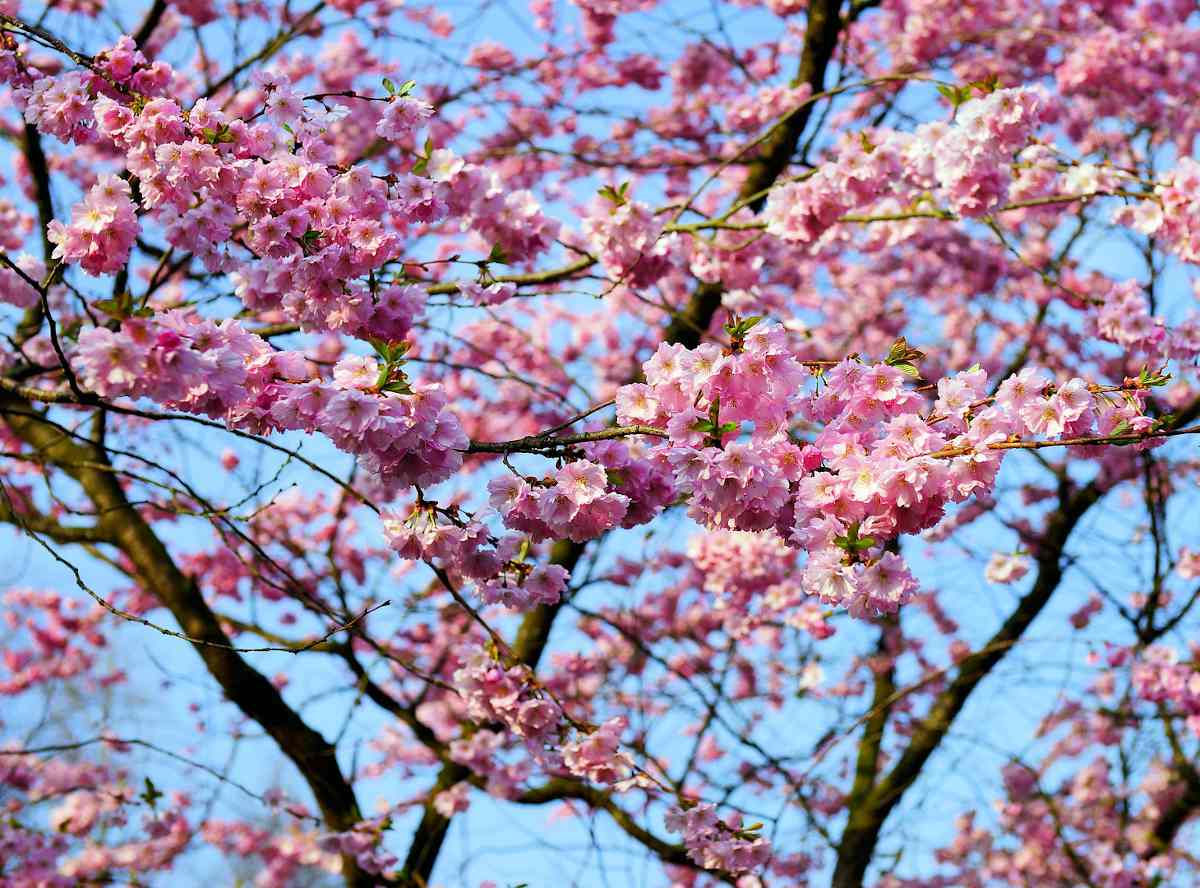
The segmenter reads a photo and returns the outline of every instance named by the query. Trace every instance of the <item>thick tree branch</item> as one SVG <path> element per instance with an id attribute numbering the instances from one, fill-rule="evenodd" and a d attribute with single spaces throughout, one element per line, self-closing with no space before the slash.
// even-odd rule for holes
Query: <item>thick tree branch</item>
<path id="1" fill-rule="evenodd" d="M 881 626 L 876 652 L 877 657 L 886 658 L 888 663 L 875 671 L 873 694 L 856 760 L 854 781 L 847 801 L 847 808 L 852 811 L 860 806 L 873 786 L 878 775 L 880 756 L 885 729 L 896 697 L 895 670 L 888 643 L 889 627 L 885 624 Z"/>
<path id="2" fill-rule="evenodd" d="M 167 7 L 165 0 L 155 0 L 147 12 L 141 24 L 133 36 L 134 43 L 143 50 L 161 21 Z"/>
<path id="3" fill-rule="evenodd" d="M 1166 809 L 1155 824 L 1145 856 L 1149 857 L 1169 850 L 1179 830 L 1200 808 L 1200 774 L 1184 751 L 1169 717 L 1160 705 L 1160 713 L 1163 717 L 1162 722 L 1172 753 L 1171 769 L 1183 784 L 1184 790 Z"/>
<path id="4" fill-rule="evenodd" d="M 1062 555 L 1068 538 L 1083 516 L 1101 497 L 1102 489 L 1094 482 L 1080 488 L 1060 487 L 1060 510 L 1052 514 L 1038 547 L 1037 558 L 1038 571 L 1033 586 L 1022 598 L 1014 611 L 986 645 L 965 658 L 960 664 L 957 676 L 935 699 L 929 713 L 914 729 L 910 742 L 891 771 L 860 798 L 859 803 L 851 808 L 838 850 L 838 859 L 832 883 L 833 888 L 860 888 L 884 824 L 891 811 L 917 779 L 929 758 L 938 748 L 973 691 L 1011 649 L 1041 612 L 1058 586 L 1063 574 Z"/>
<path id="5" fill-rule="evenodd" d="M 56 464 L 79 484 L 101 517 L 96 527 L 132 561 L 140 583 L 169 609 L 184 634 L 200 642 L 192 645 L 229 700 L 262 727 L 296 766 L 311 789 L 327 825 L 334 830 L 346 830 L 362 819 L 355 795 L 336 761 L 336 750 L 291 709 L 271 682 L 234 651 L 216 616 L 202 597 L 195 580 L 181 573 L 163 543 L 128 500 L 113 473 L 89 467 L 88 463 L 106 463 L 106 454 L 98 447 L 89 447 L 69 437 L 11 394 L 0 393 L 0 409 L 13 432 Z M 348 886 L 362 888 L 372 883 L 351 856 L 342 860 Z"/>

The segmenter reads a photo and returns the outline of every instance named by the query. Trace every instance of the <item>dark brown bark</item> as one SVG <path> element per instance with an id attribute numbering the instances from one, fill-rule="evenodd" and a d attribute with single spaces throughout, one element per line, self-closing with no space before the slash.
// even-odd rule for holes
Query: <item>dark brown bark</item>
<path id="1" fill-rule="evenodd" d="M 167 5 L 166 0 L 155 0 L 142 22 L 133 36 L 134 42 L 139 48 L 143 49 L 160 23 L 162 18 L 166 11 Z"/>

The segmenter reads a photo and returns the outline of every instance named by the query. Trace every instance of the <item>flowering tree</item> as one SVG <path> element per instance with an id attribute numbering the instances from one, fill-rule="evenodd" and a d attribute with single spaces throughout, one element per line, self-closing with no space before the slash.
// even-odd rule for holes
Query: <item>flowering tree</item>
<path id="1" fill-rule="evenodd" d="M 520 811 L 588 843 L 578 884 L 601 884 L 602 851 L 649 859 L 648 884 L 875 887 L 1195 885 L 1200 864 L 1189 826 L 1200 807 L 1197 475 L 1200 219 L 1200 59 L 1194 3 L 1177 0 L 964 3 L 959 0 L 586 0 L 422 6 L 391 0 L 0 3 L 0 219 L 0 519 L 34 566 L 1 593 L 8 634 L 0 671 L 0 885 L 171 884 L 240 872 L 262 886 L 481 884 L 452 842 L 456 824 L 482 821 L 501 847 L 521 844 Z M 150 700 L 138 645 L 166 637 L 174 678 Z M 153 730 L 165 717 L 194 718 L 204 743 L 167 744 Z"/>

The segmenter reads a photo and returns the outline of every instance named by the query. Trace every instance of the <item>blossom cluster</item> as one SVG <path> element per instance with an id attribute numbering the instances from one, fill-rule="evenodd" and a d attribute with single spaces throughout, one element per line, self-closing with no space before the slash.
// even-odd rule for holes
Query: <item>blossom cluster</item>
<path id="1" fill-rule="evenodd" d="M 214 323 L 189 311 L 177 310 L 123 321 L 118 331 L 95 326 L 82 331 L 74 356 L 84 383 L 103 397 L 147 397 L 170 407 L 219 418 L 255 432 L 290 430 L 321 431 L 340 449 L 358 455 L 363 465 L 386 485 L 434 484 L 458 470 L 467 441 L 457 420 L 447 409 L 446 397 L 437 386 L 416 383 L 406 392 L 379 390 L 379 367 L 373 358 L 346 357 L 334 368 L 332 380 L 312 379 L 308 361 L 298 352 L 278 351 L 231 319 Z"/>
<path id="2" fill-rule="evenodd" d="M 759 531 L 778 524 L 789 499 L 789 484 L 803 473 L 800 448 L 786 440 L 786 425 L 802 395 L 802 384 L 807 375 L 788 347 L 786 333 L 776 325 L 765 325 L 747 335 L 742 350 L 724 356 L 719 346 L 708 342 L 693 350 L 665 343 L 644 366 L 646 381 L 622 387 L 617 394 L 618 419 L 623 423 L 659 425 L 667 430 L 671 446 L 665 454 L 677 490 L 689 494 L 689 514 L 702 522 Z M 753 423 L 748 442 L 738 440 L 744 421 Z"/>
<path id="3" fill-rule="evenodd" d="M 419 125 L 433 114 L 433 108 L 427 103 L 410 96 L 393 96 L 388 101 L 376 127 L 376 133 L 382 138 L 394 141 L 400 141 L 412 135 Z"/>
<path id="4" fill-rule="evenodd" d="M 496 542 L 491 538 L 485 525 L 477 521 L 440 520 L 435 507 L 419 506 L 406 516 L 385 512 L 383 527 L 390 546 L 403 558 L 423 560 L 445 571 L 452 582 L 467 579 L 476 582 L 478 594 L 486 604 L 501 604 L 513 610 L 525 610 L 540 604 L 556 604 L 560 599 L 569 575 L 562 566 L 551 564 L 537 565 L 526 561 L 521 550 L 525 541 L 517 535 L 507 535 Z"/>
<path id="5" fill-rule="evenodd" d="M 79 265 L 91 275 L 111 274 L 125 265 L 140 229 L 128 182 L 112 174 L 106 174 L 90 189 L 84 200 L 73 208 L 71 224 L 65 226 L 56 220 L 51 221 L 46 236 L 56 244 L 54 258 Z"/>
<path id="6" fill-rule="evenodd" d="M 971 217 L 984 215 L 1004 200 L 1012 177 L 1012 158 L 1050 111 L 1045 96 L 1034 88 L 1000 89 L 960 105 L 954 123 L 924 123 L 913 133 L 894 131 L 869 131 L 842 140 L 837 159 L 818 168 L 812 176 L 773 190 L 762 214 L 769 232 L 783 239 L 805 243 L 815 242 L 844 215 L 887 198 L 905 206 L 932 189 L 955 213 Z"/>
<path id="7" fill-rule="evenodd" d="M 595 200 L 581 223 L 581 229 L 603 264 L 617 280 L 630 287 L 639 288 L 652 286 L 669 270 L 671 259 L 670 238 L 663 238 L 663 223 L 656 219 L 650 208 L 613 191 L 610 197 L 601 196 Z"/>
<path id="8" fill-rule="evenodd" d="M 1177 652 L 1169 647 L 1157 645 L 1150 647 L 1135 660 L 1132 669 L 1133 686 L 1140 697 L 1151 702 L 1168 702 L 1187 718 L 1187 724 L 1195 735 L 1200 737 L 1200 672 L 1194 665 L 1181 661 Z"/>
<path id="9" fill-rule="evenodd" d="M 322 850 L 339 853 L 353 858 L 364 872 L 375 874 L 383 874 L 394 867 L 400 861 L 381 846 L 385 820 L 365 821 L 356 824 L 350 830 L 322 835 L 318 841 L 318 845 Z"/>
<path id="10" fill-rule="evenodd" d="M 798 579 L 797 550 L 774 532 L 757 532 L 714 529 L 696 535 L 688 542 L 687 553 L 696 586 L 713 597 L 713 606 L 722 619 L 726 630 L 735 636 L 744 636 L 763 622 L 778 619 L 805 631 L 817 639 L 829 638 L 836 631 L 826 620 L 819 605 L 809 597 Z"/>
<path id="11" fill-rule="evenodd" d="M 35 220 L 28 214 L 23 212 L 9 200 L 0 199 L 0 248 L 9 251 L 19 250 L 24 244 L 27 236 L 33 229 Z"/>
<path id="12" fill-rule="evenodd" d="M 600 784 L 619 784 L 628 778 L 633 766 L 633 759 L 620 749 L 621 736 L 628 726 L 628 720 L 621 715 L 610 719 L 590 733 L 579 732 L 575 738 L 563 744 L 561 751 L 563 764 L 570 773 Z"/>
<path id="13" fill-rule="evenodd" d="M 64 142 L 86 144 L 94 139 L 93 118 L 88 93 L 91 76 L 85 72 L 71 71 L 56 77 L 42 77 L 16 92 L 16 96 L 23 104 L 23 115 L 26 122 L 37 126 L 40 131 L 56 136 Z"/>
<path id="14" fill-rule="evenodd" d="M 1011 157 L 1024 146 L 1033 129 L 1052 114 L 1046 95 L 1037 88 L 998 89 L 981 98 L 967 102 L 958 108 L 955 123 L 944 132 L 935 123 L 930 133 L 918 128 L 911 151 L 924 158 L 932 157 L 934 179 L 953 210 L 961 215 L 974 217 L 984 215 L 1004 199 L 1011 179 Z M 921 142 L 930 139 L 932 151 L 927 153 Z"/>
<path id="15" fill-rule="evenodd" d="M 991 583 L 1002 585 L 1017 582 L 1028 573 L 1030 563 L 1028 558 L 1020 554 L 1014 553 L 998 553 L 993 555 L 985 569 L 985 578 Z"/>
<path id="16" fill-rule="evenodd" d="M 1186 156 L 1179 159 L 1166 181 L 1155 188 L 1156 200 L 1142 202 L 1130 207 L 1123 207 L 1116 212 L 1114 219 L 1146 235 L 1162 239 L 1181 258 L 1191 263 L 1200 262 L 1200 215 L 1197 211 L 1197 199 L 1200 194 L 1200 162 Z"/>
<path id="17" fill-rule="evenodd" d="M 595 728 L 568 728 L 562 708 L 551 696 L 533 686 L 531 670 L 522 665 L 504 668 L 482 649 L 468 656 L 454 675 L 454 687 L 465 703 L 467 716 L 479 723 L 499 723 L 523 742 L 534 758 L 553 770 L 562 770 L 585 779 L 624 788 L 636 782 L 633 759 L 620 748 L 620 738 L 628 724 L 624 718 L 616 717 Z M 484 748 L 472 740 L 455 741 L 451 753 L 456 760 L 486 774 L 495 767 L 495 752 L 501 737 L 495 736 Z"/>
<path id="18" fill-rule="evenodd" d="M 449 755 L 452 761 L 470 769 L 473 774 L 485 781 L 486 792 L 494 797 L 507 798 L 514 796 L 533 771 L 532 758 L 503 755 L 516 743 L 520 745 L 521 739 L 510 732 L 481 728 L 466 736 L 450 740 Z M 465 810 L 471 804 L 468 788 L 461 783 L 435 796 L 434 804 L 441 812 Z"/>
<path id="19" fill-rule="evenodd" d="M 14 263 L 30 279 L 28 280 L 15 270 L 0 265 L 0 301 L 21 308 L 29 308 L 37 304 L 40 298 L 39 292 L 29 281 L 38 281 L 44 273 L 43 264 L 28 254 L 20 254 Z"/>
<path id="20" fill-rule="evenodd" d="M 322 837 L 293 828 L 287 831 L 263 829 L 244 822 L 209 818 L 200 826 L 199 835 L 210 845 L 226 854 L 240 858 L 258 857 L 262 862 L 255 880 L 255 888 L 283 888 L 294 883 L 304 868 L 314 868 L 329 873 L 339 873 L 343 864 L 339 854 L 322 846 L 332 843 L 321 841 Z"/>
<path id="21" fill-rule="evenodd" d="M 85 386 L 103 397 L 146 397 L 170 407 L 223 418 L 278 378 L 307 378 L 308 365 L 299 354 L 274 351 L 263 339 L 247 331 L 235 320 L 209 321 L 187 310 L 173 310 L 147 318 L 128 318 L 115 331 L 105 326 L 89 327 L 80 333 L 73 357 Z"/>
<path id="22" fill-rule="evenodd" d="M 756 92 L 734 98 L 725 109 L 726 127 L 733 131 L 752 131 L 803 105 L 812 96 L 812 87 L 805 83 L 798 86 L 780 86 L 766 87 Z"/>
<path id="23" fill-rule="evenodd" d="M 535 691 L 531 685 L 532 676 L 528 667 L 521 665 L 504 668 L 485 651 L 481 649 L 469 654 L 454 674 L 454 687 L 465 704 L 467 715 L 473 720 L 482 724 L 499 723 L 534 747 L 542 745 L 559 733 L 562 716 L 561 708 L 555 701 Z"/>
<path id="24" fill-rule="evenodd" d="M 665 823 L 669 831 L 682 834 L 684 844 L 691 859 L 704 869 L 741 873 L 761 867 L 770 858 L 771 846 L 767 839 L 743 830 L 740 815 L 734 814 L 724 821 L 718 818 L 715 807 L 708 803 L 699 803 L 669 811 Z"/>
<path id="25" fill-rule="evenodd" d="M 942 519 L 946 506 L 991 489 L 1005 451 L 990 446 L 1025 434 L 1050 438 L 1145 431 L 1153 421 L 1141 412 L 1145 386 L 1135 379 L 1117 399 L 1095 398 L 1092 385 L 1077 376 L 1058 385 L 1037 368 L 1026 368 L 1006 379 L 989 396 L 985 372 L 977 367 L 939 379 L 931 414 L 924 414 L 928 402 L 908 385 L 899 360 L 871 365 L 850 358 L 820 372 L 817 392 L 803 395 L 807 372 L 788 348 L 786 331 L 775 325 L 730 326 L 736 346 L 723 352 L 711 343 L 692 349 L 664 344 L 645 366 L 646 382 L 624 386 L 616 396 L 620 422 L 665 426 L 668 446 L 654 449 L 652 458 L 672 473 L 675 486 L 689 495 L 689 514 L 709 527 L 759 531 L 770 528 L 809 554 L 802 581 L 808 593 L 860 616 L 894 611 L 916 592 L 916 582 L 900 557 L 882 549 L 887 539 L 928 529 Z M 821 429 L 804 447 L 790 441 L 786 431 L 799 419 Z"/>
<path id="26" fill-rule="evenodd" d="M 8 792 L 8 815 L 0 825 L 0 878 L 18 885 L 43 885 L 60 888 L 113 877 L 114 872 L 144 873 L 169 870 L 191 842 L 194 831 L 185 814 L 191 800 L 183 793 L 169 793 L 167 803 L 132 823 L 129 810 L 136 801 L 124 770 L 83 761 L 72 763 L 61 758 L 41 759 L 34 754 L 22 755 L 20 747 L 10 745 L 3 750 L 5 765 L 0 771 L 0 783 Z M 15 814 L 51 802 L 47 817 L 50 834 L 25 826 Z M 117 740 L 107 744 L 118 751 L 126 748 Z M 97 834 L 107 836 L 104 842 L 94 840 Z M 6 868 L 10 861 L 18 865 L 14 871 Z"/>
<path id="27" fill-rule="evenodd" d="M 487 483 L 491 504 L 503 517 L 506 526 L 528 534 L 536 541 L 561 536 L 581 542 L 596 537 L 604 531 L 620 524 L 626 513 L 630 498 L 618 493 L 610 492 L 608 478 L 602 465 L 581 458 L 568 463 L 554 475 L 552 482 L 541 482 L 510 474 L 501 475 Z"/>
<path id="28" fill-rule="evenodd" d="M 456 416 L 449 410 L 445 393 L 437 385 L 414 383 L 406 394 L 393 391 L 366 391 L 353 386 L 337 384 L 336 378 L 333 384 L 316 379 L 301 383 L 282 382 L 271 390 L 268 427 L 322 432 L 340 449 L 357 455 L 362 466 L 391 492 L 417 485 L 431 485 L 450 477 L 460 466 L 468 441 Z"/>
<path id="29" fill-rule="evenodd" d="M 433 150 L 422 169 L 378 178 L 362 166 L 339 167 L 331 153 L 328 132 L 344 118 L 345 106 L 333 109 L 306 102 L 285 73 L 258 70 L 253 78 L 264 99 L 264 116 L 241 117 L 201 97 L 186 110 L 167 94 L 172 70 L 162 62 L 151 63 L 126 39 L 98 56 L 104 73 L 39 78 L 24 96 L 27 117 L 41 129 L 80 141 L 107 141 L 120 152 L 139 185 L 140 209 L 133 203 L 129 180 L 105 174 L 73 210 L 71 224 L 53 223 L 49 232 L 57 258 L 100 276 L 124 269 L 140 227 L 139 211 L 161 226 L 170 245 L 232 278 L 237 296 L 254 312 L 279 311 L 303 328 L 395 342 L 405 339 L 426 304 L 424 289 L 408 283 L 380 281 L 376 273 L 401 257 L 402 235 L 410 224 L 429 223 L 452 215 L 507 262 L 525 261 L 550 248 L 559 230 L 529 191 L 507 189 L 498 175 L 444 151 Z M 422 383 L 405 392 L 371 392 L 313 381 L 290 354 L 271 356 L 265 342 L 251 343 L 242 334 L 193 330 L 172 317 L 124 321 L 120 330 L 85 328 L 75 358 L 98 394 L 147 397 L 171 407 L 225 417 L 253 430 L 298 429 L 323 431 L 342 449 L 356 454 L 384 487 L 441 481 L 459 467 L 466 439 L 437 387 Z M 409 137 L 429 115 L 430 106 L 405 94 L 386 101 L 377 128 L 387 138 Z M 27 284 L 4 269 L 4 300 L 26 306 L 36 300 Z M 492 285 L 474 296 L 481 303 L 496 304 L 513 293 L 508 285 Z M 618 498 L 607 497 L 605 527 L 624 516 Z"/>
<path id="30" fill-rule="evenodd" d="M 31 642 L 27 648 L 12 642 L 7 644 L 0 660 L 9 675 L 0 674 L 0 694 L 15 695 L 35 685 L 62 681 L 88 673 L 97 660 L 94 651 L 106 646 L 106 637 L 97 629 L 107 613 L 99 604 L 84 609 L 76 599 L 65 599 L 59 593 L 17 587 L 6 590 L 0 599 L 9 609 L 4 612 L 4 622 L 10 630 L 23 630 Z M 106 686 L 122 680 L 123 674 L 118 671 L 98 678 L 98 685 Z M 18 612 L 27 614 L 22 622 L 18 617 Z M 44 616 L 40 621 L 34 615 L 39 612 Z"/>

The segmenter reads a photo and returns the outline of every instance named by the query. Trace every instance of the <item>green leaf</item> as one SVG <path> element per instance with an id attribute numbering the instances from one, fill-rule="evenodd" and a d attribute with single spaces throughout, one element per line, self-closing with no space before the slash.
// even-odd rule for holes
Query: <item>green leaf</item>
<path id="1" fill-rule="evenodd" d="M 601 187 L 598 192 L 600 196 L 610 201 L 617 207 L 624 206 L 627 202 L 626 195 L 628 191 L 629 183 L 625 182 L 617 188 L 607 185 Z"/>
<path id="2" fill-rule="evenodd" d="M 920 371 L 916 366 L 910 363 L 901 363 L 899 364 L 894 364 L 895 368 L 906 374 L 915 378 L 920 377 Z"/>
<path id="3" fill-rule="evenodd" d="M 93 303 L 94 307 L 117 319 L 124 319 L 136 315 L 132 293 L 124 291 L 111 298 L 97 301 Z M 145 316 L 139 314 L 135 316 Z"/>
<path id="4" fill-rule="evenodd" d="M 204 141 L 211 145 L 234 142 L 235 138 L 228 124 L 222 124 L 216 128 L 205 128 L 201 130 L 201 135 Z"/>
<path id="5" fill-rule="evenodd" d="M 393 341 L 385 340 L 375 337 L 367 337 L 366 340 L 379 355 L 388 363 L 395 363 L 403 357 L 412 346 L 407 340 L 397 340 Z"/>
<path id="6" fill-rule="evenodd" d="M 383 86 L 390 96 L 396 95 L 397 91 L 396 85 L 390 78 L 384 77 L 382 81 Z"/>
<path id="7" fill-rule="evenodd" d="M 899 368 L 903 364 L 914 364 L 926 356 L 923 352 L 909 345 L 905 337 L 900 337 L 893 343 L 885 360 L 885 364 Z M 914 373 L 910 375 L 920 375 Z"/>
<path id="8" fill-rule="evenodd" d="M 1146 387 L 1157 387 L 1167 384 L 1170 380 L 1171 376 L 1166 371 L 1165 367 L 1157 371 L 1151 371 L 1148 366 L 1143 366 L 1137 378 L 1139 385 Z"/>
<path id="9" fill-rule="evenodd" d="M 628 480 L 627 471 L 619 469 L 605 469 L 606 480 L 611 487 L 620 487 L 626 484 Z"/>
<path id="10" fill-rule="evenodd" d="M 876 544 L 875 537 L 859 537 L 859 524 L 856 522 L 849 527 L 846 535 L 835 537 L 834 545 L 852 554 L 870 548 Z"/>
<path id="11" fill-rule="evenodd" d="M 984 96 L 989 95 L 999 89 L 1000 83 L 998 76 L 994 73 L 982 80 L 974 81 L 966 85 L 966 89 L 974 89 Z"/>
<path id="12" fill-rule="evenodd" d="M 960 87 L 942 84 L 938 84 L 937 87 L 938 92 L 949 101 L 954 109 L 956 109 L 970 99 L 972 90 L 970 85 Z"/>
<path id="13" fill-rule="evenodd" d="M 492 246 L 486 261 L 501 264 L 508 264 L 508 256 L 506 252 L 499 244 Z"/>
<path id="14" fill-rule="evenodd" d="M 157 789 L 149 777 L 144 778 L 145 790 L 139 797 L 153 808 L 156 808 L 156 804 L 159 799 L 163 797 L 163 793 Z"/>
<path id="15" fill-rule="evenodd" d="M 314 247 L 321 238 L 323 236 L 321 232 L 309 227 L 303 234 L 300 239 L 302 248 L 306 251 Z"/>

